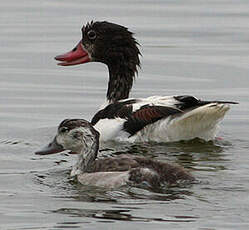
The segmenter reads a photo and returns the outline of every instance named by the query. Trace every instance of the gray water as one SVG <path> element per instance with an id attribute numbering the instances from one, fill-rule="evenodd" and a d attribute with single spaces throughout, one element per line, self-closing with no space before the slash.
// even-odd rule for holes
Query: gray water
<path id="1" fill-rule="evenodd" d="M 141 0 L 137 1 L 57 0 L 14 0 L 6 1 L 0 0 L 0 157 L 0 229 L 16 230 L 23 229 L 178 229 L 200 229 L 204 230 L 223 229 L 249 229 L 249 223 L 249 98 L 249 2 L 242 0 L 202 0 L 178 1 L 162 0 L 153 1 Z M 55 132 L 57 126 L 64 118 L 81 118 L 90 119 L 103 101 L 106 90 L 108 74 L 105 65 L 94 63 L 70 67 L 58 67 L 52 57 L 72 49 L 80 38 L 82 24 L 92 20 L 107 20 L 124 25 L 134 31 L 143 51 L 142 66 L 132 92 L 132 97 L 143 97 L 154 95 L 190 94 L 209 100 L 215 99 L 239 101 L 240 105 L 233 105 L 221 125 L 217 141 L 206 143 L 197 140 L 186 142 L 159 144 L 150 143 L 135 145 L 109 143 L 108 149 L 101 154 L 133 153 L 152 156 L 163 161 L 175 162 L 189 169 L 200 182 L 192 185 L 166 189 L 157 193 L 139 188 L 126 188 L 115 190 L 106 190 L 81 186 L 71 180 L 69 174 L 73 159 L 67 153 L 42 157 L 34 155 L 34 151 L 45 145 Z"/>

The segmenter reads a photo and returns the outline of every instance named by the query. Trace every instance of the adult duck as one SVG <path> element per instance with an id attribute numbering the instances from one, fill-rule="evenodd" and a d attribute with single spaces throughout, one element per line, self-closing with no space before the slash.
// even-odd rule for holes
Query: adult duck
<path id="1" fill-rule="evenodd" d="M 204 101 L 188 95 L 160 96 L 154 96 L 146 98 L 128 98 L 137 70 L 140 64 L 138 43 L 131 32 L 125 27 L 104 21 L 100 21 L 87 23 L 82 29 L 82 38 L 76 47 L 70 52 L 55 57 L 56 60 L 61 61 L 58 65 L 65 66 L 76 65 L 91 62 L 102 62 L 108 66 L 109 74 L 109 82 L 106 96 L 107 102 L 93 117 L 91 123 L 100 133 L 100 137 L 101 141 L 113 140 L 120 141 L 147 141 L 166 142 L 192 139 L 197 137 L 208 141 L 215 138 L 218 123 L 222 120 L 225 114 L 229 109 L 229 104 L 236 104 L 235 102 L 225 101 Z"/>
<path id="2" fill-rule="evenodd" d="M 102 187 L 113 188 L 119 187 L 127 184 L 136 185 L 145 184 L 152 188 L 159 188 L 163 185 L 168 185 L 177 184 L 181 182 L 193 182 L 195 179 L 191 174 L 181 167 L 176 165 L 172 165 L 165 162 L 161 162 L 149 158 L 141 157 L 125 154 L 114 157 L 108 157 L 97 159 L 99 147 L 99 134 L 90 123 L 82 119 L 66 119 L 59 125 L 57 134 L 51 143 L 41 150 L 35 153 L 39 155 L 43 155 L 57 153 L 66 150 L 71 150 L 71 153 L 78 154 L 78 160 L 71 172 L 71 176 L 76 176 L 79 182 L 85 185 L 100 186 Z"/>

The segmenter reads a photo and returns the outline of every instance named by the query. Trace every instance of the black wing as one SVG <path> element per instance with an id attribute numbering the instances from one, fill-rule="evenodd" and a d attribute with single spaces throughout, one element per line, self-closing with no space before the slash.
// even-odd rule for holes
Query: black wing
<path id="1" fill-rule="evenodd" d="M 97 112 L 91 121 L 91 124 L 94 125 L 100 120 L 105 118 L 109 119 L 113 119 L 118 117 L 126 119 L 123 129 L 127 132 L 132 136 L 133 135 L 145 127 L 146 125 L 151 124 L 161 119 L 177 113 L 183 113 L 180 109 L 170 107 L 162 106 L 144 105 L 139 109 L 133 112 L 133 104 L 139 101 L 135 99 L 131 99 L 123 102 L 117 102 L 110 104 L 103 109 Z"/>
<path id="2" fill-rule="evenodd" d="M 132 104 L 136 103 L 137 101 L 136 99 L 132 99 L 122 102 L 117 102 L 110 104 L 103 109 L 97 112 L 92 119 L 91 122 L 92 125 L 95 125 L 99 120 L 107 118 L 109 119 L 113 119 L 117 117 L 124 118 L 128 118 L 132 113 Z"/>
<path id="3" fill-rule="evenodd" d="M 176 107 L 184 111 L 184 110 L 193 109 L 197 107 L 199 107 L 208 104 L 212 103 L 225 104 L 238 104 L 237 102 L 227 101 L 206 101 L 200 100 L 193 96 L 186 95 L 182 95 L 180 96 L 176 96 L 174 97 L 175 99 L 178 103 L 175 104 Z"/>

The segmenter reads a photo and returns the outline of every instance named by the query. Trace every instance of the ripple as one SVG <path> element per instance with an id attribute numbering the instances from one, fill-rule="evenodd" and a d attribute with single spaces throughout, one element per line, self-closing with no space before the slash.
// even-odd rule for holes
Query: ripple
<path id="1" fill-rule="evenodd" d="M 78 209 L 62 208 L 50 212 L 53 212 L 68 215 L 80 217 L 87 217 L 99 219 L 104 220 L 114 220 L 125 221 L 146 222 L 194 222 L 200 217 L 192 216 L 167 216 L 166 218 L 146 217 L 148 218 L 133 215 L 129 213 L 131 211 L 127 209 L 113 210 L 101 210 L 95 209 L 97 210 L 89 209 Z"/>

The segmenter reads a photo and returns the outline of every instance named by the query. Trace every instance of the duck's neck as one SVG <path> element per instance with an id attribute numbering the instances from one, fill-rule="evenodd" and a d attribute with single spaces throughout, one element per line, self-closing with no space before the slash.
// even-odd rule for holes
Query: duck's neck
<path id="1" fill-rule="evenodd" d="M 73 167 L 71 172 L 71 176 L 75 176 L 86 172 L 91 172 L 91 169 L 94 162 L 97 156 L 98 152 L 99 151 L 94 148 L 94 149 L 90 149 L 86 151 L 82 152 L 78 155 L 78 160 L 74 166 Z"/>
<path id="2" fill-rule="evenodd" d="M 109 74 L 109 80 L 108 84 L 107 95 L 106 96 L 109 103 L 117 102 L 119 100 L 123 99 L 127 99 L 129 96 L 129 94 L 133 84 L 133 80 L 135 76 L 136 71 L 125 63 L 121 64 L 116 64 L 109 66 L 108 64 Z"/>

